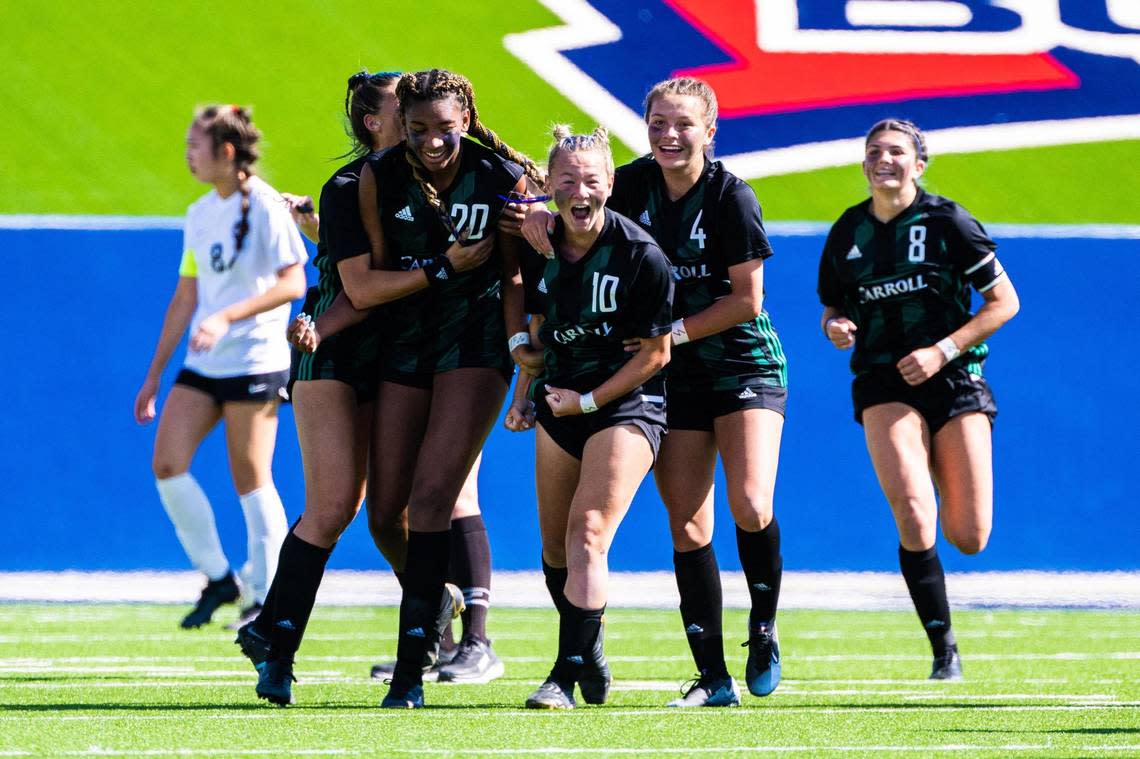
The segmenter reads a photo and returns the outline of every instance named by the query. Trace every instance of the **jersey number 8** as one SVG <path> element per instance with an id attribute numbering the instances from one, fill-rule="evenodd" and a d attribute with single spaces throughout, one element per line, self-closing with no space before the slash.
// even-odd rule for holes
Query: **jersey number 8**
<path id="1" fill-rule="evenodd" d="M 925 244 L 927 233 L 927 228 L 922 225 L 917 225 L 909 228 L 909 238 L 908 261 L 916 263 L 920 263 L 925 261 L 925 255 L 926 249 Z"/>

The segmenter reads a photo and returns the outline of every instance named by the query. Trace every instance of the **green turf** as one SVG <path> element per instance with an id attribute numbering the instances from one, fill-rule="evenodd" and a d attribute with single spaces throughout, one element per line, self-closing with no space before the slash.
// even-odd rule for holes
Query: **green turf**
<path id="1" fill-rule="evenodd" d="M 282 0 L 275 2 L 130 3 L 108 0 L 44 0 L 32 3 L 4 3 L 0 12 L 0 48 L 6 52 L 0 99 L 15 108 L 4 129 L 4 169 L 0 173 L 0 213 L 180 214 L 205 189 L 188 175 L 182 158 L 184 134 L 195 103 L 220 102 L 251 104 L 265 137 L 261 172 L 280 189 L 314 194 L 337 163 L 328 160 L 347 149 L 339 118 L 346 75 L 361 67 L 414 69 L 432 66 L 452 67 L 473 79 L 483 119 L 509 142 L 541 159 L 551 122 L 568 121 L 581 128 L 592 126 L 585 115 L 501 46 L 504 35 L 554 25 L 558 19 L 534 0 L 514 0 L 506 13 L 490 12 L 487 4 L 440 0 L 419 2 L 350 0 L 328 3 Z M 987 222 L 1140 222 L 1140 194 L 1133 166 L 1140 160 L 1140 140 L 935 158 L 930 187 L 956 198 Z M 857 167 L 849 167 L 761 180 L 760 195 L 769 219 L 831 220 L 865 193 Z M 632 157 L 627 148 L 616 146 L 619 162 Z"/>
<path id="2" fill-rule="evenodd" d="M 618 751 L 659 756 L 734 755 L 768 746 L 797 755 L 877 756 L 902 751 L 926 755 L 959 754 L 972 746 L 971 756 L 1108 756 L 1140 751 L 1140 614 L 1075 611 L 959 611 L 955 619 L 968 680 L 963 683 L 928 683 L 928 646 L 911 612 L 784 611 L 780 616 L 785 680 L 767 700 L 745 696 L 743 709 L 668 710 L 661 707 L 692 669 L 675 612 L 620 610 L 609 613 L 607 648 L 617 683 L 610 704 L 563 713 L 529 712 L 518 707 L 548 671 L 557 633 L 553 611 L 493 610 L 490 626 L 496 649 L 506 662 L 506 677 L 488 686 L 427 685 L 427 710 L 394 713 L 375 708 L 386 689 L 367 678 L 369 664 L 392 654 L 393 609 L 317 608 L 297 664 L 296 707 L 274 708 L 254 696 L 255 675 L 221 626 L 186 633 L 175 628 L 181 610 L 170 606 L 0 605 L 0 755 L 151 755 L 268 756 L 306 752 L 310 755 L 486 755 L 569 748 L 595 756 Z M 744 653 L 730 632 L 728 650 L 731 671 L 741 673 Z M 742 612 L 729 612 L 725 627 L 734 632 L 743 627 Z"/>

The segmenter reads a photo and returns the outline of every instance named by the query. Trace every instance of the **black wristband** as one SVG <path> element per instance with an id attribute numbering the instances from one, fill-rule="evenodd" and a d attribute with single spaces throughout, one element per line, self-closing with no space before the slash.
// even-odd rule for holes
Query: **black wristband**
<path id="1" fill-rule="evenodd" d="M 446 255 L 440 255 L 421 267 L 427 276 L 429 286 L 438 286 L 448 281 L 454 277 L 455 271 L 450 261 Z"/>

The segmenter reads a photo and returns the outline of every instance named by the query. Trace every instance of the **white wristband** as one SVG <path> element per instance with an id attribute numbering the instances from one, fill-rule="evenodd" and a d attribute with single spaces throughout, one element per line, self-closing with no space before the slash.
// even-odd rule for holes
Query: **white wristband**
<path id="1" fill-rule="evenodd" d="M 943 354 L 948 362 L 953 361 L 962 353 L 951 337 L 948 336 L 937 342 L 936 346 Z"/>
<path id="2" fill-rule="evenodd" d="M 580 407 L 583 414 L 587 414 L 597 411 L 598 407 L 594 399 L 593 393 L 591 392 L 580 395 Z"/>
<path id="3" fill-rule="evenodd" d="M 508 341 L 508 348 L 511 353 L 514 349 L 522 345 L 530 346 L 531 342 L 529 333 L 520 331 L 511 336 Z"/>
<path id="4" fill-rule="evenodd" d="M 682 345 L 690 341 L 690 339 L 685 328 L 683 318 L 674 321 L 671 327 L 672 345 Z"/>

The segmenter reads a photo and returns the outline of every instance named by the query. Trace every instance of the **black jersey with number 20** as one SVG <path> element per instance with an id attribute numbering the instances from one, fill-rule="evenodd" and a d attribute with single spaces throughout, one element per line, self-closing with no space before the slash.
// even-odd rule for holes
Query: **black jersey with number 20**
<path id="1" fill-rule="evenodd" d="M 591 391 L 615 374 L 629 359 L 622 340 L 633 337 L 650 338 L 670 333 L 673 286 L 668 261 L 654 240 L 630 220 L 606 208 L 603 228 L 591 249 L 579 261 L 569 262 L 556 255 L 546 263 L 528 299 L 545 318 L 539 334 L 545 348 L 545 369 L 538 385 L 547 384 L 583 392 Z M 664 395 L 660 373 L 642 385 L 641 393 Z M 552 240 L 557 251 L 564 228 L 559 217 Z"/>
<path id="2" fill-rule="evenodd" d="M 823 305 L 837 309 L 858 326 L 851 366 L 857 375 L 877 367 L 891 366 L 917 348 L 931 346 L 960 327 L 971 317 L 971 285 L 982 294 L 999 283 L 1005 274 L 995 254 L 996 247 L 979 222 L 954 201 L 920 190 L 912 204 L 889 222 L 880 222 L 871 212 L 871 199 L 849 208 L 831 228 L 820 262 L 817 292 Z M 979 376 L 989 349 L 983 342 L 962 353 L 954 362 Z"/>

